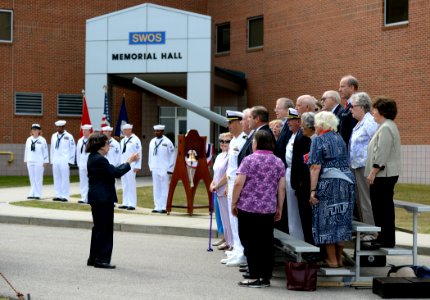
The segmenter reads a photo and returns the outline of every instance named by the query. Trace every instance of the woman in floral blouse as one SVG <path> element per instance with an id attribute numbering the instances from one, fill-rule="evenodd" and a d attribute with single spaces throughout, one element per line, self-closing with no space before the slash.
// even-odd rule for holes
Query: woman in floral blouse
<path id="1" fill-rule="evenodd" d="M 253 141 L 253 153 L 245 158 L 242 162 L 237 172 L 237 177 L 234 184 L 232 199 L 232 213 L 238 217 L 239 236 L 247 259 L 250 279 L 239 282 L 239 286 L 252 287 L 265 287 L 270 286 L 270 281 L 272 269 L 273 252 L 273 232 L 274 222 L 280 220 L 285 196 L 285 187 L 286 183 L 285 174 L 285 168 L 283 162 L 273 154 L 275 147 L 272 137 L 268 132 L 261 130 L 255 133 Z"/>

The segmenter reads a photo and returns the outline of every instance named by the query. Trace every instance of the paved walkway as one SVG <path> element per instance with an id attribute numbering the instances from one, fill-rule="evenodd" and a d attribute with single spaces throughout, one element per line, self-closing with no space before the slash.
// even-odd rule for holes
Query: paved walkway
<path id="1" fill-rule="evenodd" d="M 133 212 L 126 212 L 116 209 L 115 218 L 115 230 L 122 231 L 177 235 L 199 237 L 207 237 L 209 233 L 210 219 L 209 214 L 201 210 L 191 216 L 185 213 L 172 212 L 170 215 L 152 214 L 151 209 L 143 208 L 138 208 Z M 6 188 L 0 189 L 0 223 L 8 223 L 38 225 L 80 228 L 92 228 L 92 219 L 90 211 L 73 211 L 22 207 L 11 204 L 13 202 L 26 200 L 29 189 L 29 187 L 20 187 L 16 188 Z M 419 254 L 430 255 L 430 234 L 419 234 L 418 238 Z M 412 246 L 412 235 L 401 232 L 396 232 L 397 244 L 403 246 Z M 54 195 L 53 185 L 45 185 L 43 189 L 44 199 L 51 200 Z M 137 177 L 137 186 L 151 186 L 152 182 L 151 177 Z M 79 194 L 79 183 L 71 183 L 71 194 Z M 216 237 L 216 223 L 213 219 L 213 233 Z M 77 202 L 79 198 L 71 198 L 69 202 Z"/>

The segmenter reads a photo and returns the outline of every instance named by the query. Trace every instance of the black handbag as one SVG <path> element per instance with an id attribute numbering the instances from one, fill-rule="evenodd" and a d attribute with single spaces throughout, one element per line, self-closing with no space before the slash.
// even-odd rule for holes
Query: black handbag
<path id="1" fill-rule="evenodd" d="M 315 263 L 286 261 L 285 266 L 287 281 L 287 289 L 291 290 L 302 291 L 316 291 L 318 265 Z"/>

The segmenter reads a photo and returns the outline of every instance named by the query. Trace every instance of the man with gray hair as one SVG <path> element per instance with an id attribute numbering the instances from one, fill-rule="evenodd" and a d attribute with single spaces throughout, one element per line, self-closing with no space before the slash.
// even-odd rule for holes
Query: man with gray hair
<path id="1" fill-rule="evenodd" d="M 254 133 L 259 130 L 265 130 L 272 136 L 274 145 L 276 145 L 276 140 L 269 126 L 268 127 L 269 115 L 268 110 L 262 106 L 252 106 L 248 119 L 249 123 L 249 128 L 251 129 L 251 133 L 249 135 L 245 144 L 241 150 L 238 157 L 238 168 L 244 158 L 252 153 L 252 142 Z"/>
<path id="2" fill-rule="evenodd" d="M 300 117 L 304 112 L 315 112 L 317 100 L 313 96 L 309 95 L 301 95 L 303 96 L 299 96 L 296 101 L 296 106 L 295 108 L 298 112 Z"/>
<path id="3" fill-rule="evenodd" d="M 325 92 L 324 91 L 322 98 L 321 97 L 322 110 L 324 111 L 328 111 L 332 112 L 336 115 L 339 120 L 343 112 L 343 109 L 340 104 L 341 100 L 340 96 L 338 92 L 333 90 L 329 90 Z"/>
<path id="4" fill-rule="evenodd" d="M 339 85 L 339 93 L 342 99 L 345 99 L 346 103 L 345 107 L 340 119 L 340 133 L 345 142 L 348 147 L 353 128 L 354 128 L 358 121 L 352 117 L 351 106 L 350 99 L 353 94 L 357 92 L 358 88 L 358 81 L 355 77 L 351 75 L 347 75 L 342 78 Z"/>

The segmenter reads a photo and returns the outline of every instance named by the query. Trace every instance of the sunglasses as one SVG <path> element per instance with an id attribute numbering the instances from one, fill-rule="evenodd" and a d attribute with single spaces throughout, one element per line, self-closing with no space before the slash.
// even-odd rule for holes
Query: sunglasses
<path id="1" fill-rule="evenodd" d="M 230 140 L 219 140 L 220 143 L 226 143 L 226 144 L 230 143 Z"/>

